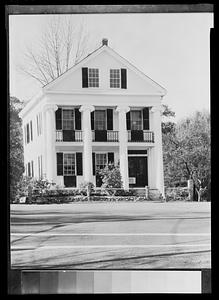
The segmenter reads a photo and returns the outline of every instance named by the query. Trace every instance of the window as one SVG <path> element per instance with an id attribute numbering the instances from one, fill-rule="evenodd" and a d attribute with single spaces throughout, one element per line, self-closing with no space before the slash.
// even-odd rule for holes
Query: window
<path id="1" fill-rule="evenodd" d="M 31 168 L 32 172 L 31 173 L 31 177 L 34 177 L 34 168 L 33 161 L 31 161 Z"/>
<path id="2" fill-rule="evenodd" d="M 107 154 L 105 153 L 96 153 L 96 161 L 95 159 L 96 163 L 96 170 L 102 169 L 106 166 L 107 162 Z"/>
<path id="3" fill-rule="evenodd" d="M 31 141 L 33 141 L 33 134 L 32 121 L 30 121 L 30 129 L 31 137 Z"/>
<path id="4" fill-rule="evenodd" d="M 106 130 L 106 111 L 104 110 L 95 110 L 95 120 L 94 125 L 95 123 L 94 129 L 97 130 Z"/>
<path id="5" fill-rule="evenodd" d="M 99 69 L 97 69 L 91 68 L 93 69 L 88 69 L 88 86 L 91 87 L 99 87 Z"/>
<path id="6" fill-rule="evenodd" d="M 30 141 L 30 135 L 29 122 L 26 126 L 27 136 L 27 145 Z"/>
<path id="7" fill-rule="evenodd" d="M 63 130 L 74 130 L 74 110 L 72 109 L 64 109 L 62 110 L 63 116 Z"/>
<path id="8" fill-rule="evenodd" d="M 120 88 L 120 69 L 110 69 L 110 88 Z"/>
<path id="9" fill-rule="evenodd" d="M 29 161 L 28 164 L 28 169 L 27 176 L 30 177 L 31 177 L 31 165 Z"/>
<path id="10" fill-rule="evenodd" d="M 129 112 L 131 113 L 131 130 L 142 130 L 142 118 L 140 109 L 139 111 L 135 110 L 137 111 L 133 111 Z"/>
<path id="11" fill-rule="evenodd" d="M 65 153 L 64 156 L 63 168 L 64 170 L 63 175 L 66 176 L 71 176 L 76 174 L 75 170 L 76 168 L 75 158 L 75 154 L 73 153 Z"/>
<path id="12" fill-rule="evenodd" d="M 38 156 L 38 171 L 39 179 L 42 179 L 43 176 L 42 171 L 42 155 Z"/>

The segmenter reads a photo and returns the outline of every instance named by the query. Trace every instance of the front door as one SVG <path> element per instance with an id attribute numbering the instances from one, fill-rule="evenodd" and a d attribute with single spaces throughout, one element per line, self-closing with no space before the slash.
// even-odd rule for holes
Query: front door
<path id="1" fill-rule="evenodd" d="M 132 156 L 128 157 L 129 175 L 129 177 L 131 177 L 133 181 L 128 185 L 131 187 L 144 187 L 148 185 L 148 174 L 147 161 L 147 157 L 141 156 L 135 156 L 131 157 Z"/>

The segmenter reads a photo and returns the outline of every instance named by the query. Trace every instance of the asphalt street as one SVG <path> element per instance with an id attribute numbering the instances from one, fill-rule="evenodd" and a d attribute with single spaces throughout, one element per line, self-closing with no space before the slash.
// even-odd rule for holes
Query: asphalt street
<path id="1" fill-rule="evenodd" d="M 34 269 L 38 268 L 63 269 L 142 269 L 211 268 L 210 203 L 188 203 L 184 202 L 166 203 L 142 203 L 80 203 L 68 204 L 36 205 L 15 204 L 11 205 L 11 263 L 13 268 Z"/>

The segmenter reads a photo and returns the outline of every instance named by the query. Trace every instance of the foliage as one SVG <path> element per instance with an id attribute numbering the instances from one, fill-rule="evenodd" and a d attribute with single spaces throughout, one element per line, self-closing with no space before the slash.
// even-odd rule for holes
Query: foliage
<path id="1" fill-rule="evenodd" d="M 165 186 L 173 186 L 175 182 L 186 181 L 184 180 L 193 179 L 196 191 L 200 200 L 202 195 L 210 186 L 211 177 L 210 162 L 210 116 L 208 112 L 204 111 L 205 112 L 197 112 L 192 116 L 182 120 L 176 124 L 176 126 L 170 132 L 163 134 L 164 165 L 165 179 Z"/>
<path id="2" fill-rule="evenodd" d="M 88 190 L 90 195 L 92 192 L 93 194 L 94 188 L 94 184 L 91 182 L 85 182 L 87 181 L 83 182 L 79 185 L 79 193 L 83 195 L 87 195 L 88 197 L 87 192 Z"/>
<path id="3" fill-rule="evenodd" d="M 10 97 L 10 168 L 9 166 L 10 174 L 10 198 L 12 202 L 15 198 L 16 192 L 16 186 L 22 175 L 24 171 L 23 160 L 23 154 L 22 131 L 22 123 L 19 114 L 23 106 L 23 103 L 18 99 L 14 97 Z"/>
<path id="4" fill-rule="evenodd" d="M 107 164 L 104 169 L 99 170 L 99 175 L 101 176 L 102 180 L 102 189 L 109 195 L 115 195 L 116 191 L 116 189 L 121 189 L 122 187 L 122 180 L 119 165 L 109 164 Z"/>
<path id="5" fill-rule="evenodd" d="M 97 44 L 93 36 L 91 40 L 91 35 L 86 28 L 83 20 L 74 20 L 74 15 L 64 16 L 61 15 L 57 16 L 52 16 L 43 31 L 40 37 L 36 39 L 36 44 L 26 46 L 24 56 L 21 63 L 18 67 L 27 76 L 32 78 L 42 85 L 45 85 L 57 78 L 77 63 L 88 54 L 90 50 L 96 48 Z"/>

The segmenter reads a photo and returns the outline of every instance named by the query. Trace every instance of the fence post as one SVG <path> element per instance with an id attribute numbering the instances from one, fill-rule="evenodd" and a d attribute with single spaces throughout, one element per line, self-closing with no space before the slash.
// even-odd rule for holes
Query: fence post
<path id="1" fill-rule="evenodd" d="M 145 196 L 148 201 L 149 192 L 148 190 L 148 186 L 145 186 Z"/>
<path id="2" fill-rule="evenodd" d="M 189 200 L 192 201 L 193 201 L 193 197 L 194 193 L 193 195 L 194 191 L 194 184 L 192 179 L 190 179 L 186 182 L 189 183 L 187 185 L 189 193 Z"/>

